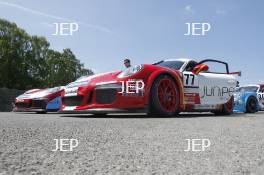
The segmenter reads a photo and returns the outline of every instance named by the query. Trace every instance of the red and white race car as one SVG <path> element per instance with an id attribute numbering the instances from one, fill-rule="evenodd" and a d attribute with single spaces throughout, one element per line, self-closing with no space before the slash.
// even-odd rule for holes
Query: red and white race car
<path id="1" fill-rule="evenodd" d="M 60 109 L 61 105 L 61 95 L 64 87 L 62 86 L 60 87 L 49 88 L 43 89 L 34 89 L 26 91 L 25 93 L 17 97 L 16 96 L 15 102 L 13 106 L 13 111 L 16 112 L 31 112 L 44 113 L 52 111 L 57 111 Z"/>
<path id="2" fill-rule="evenodd" d="M 155 114 L 167 116 L 171 116 L 176 115 L 180 112 L 210 111 L 216 114 L 231 114 L 233 109 L 233 95 L 237 82 L 234 74 L 238 74 L 238 72 L 230 73 L 227 63 L 216 60 L 204 60 L 199 63 L 191 59 L 171 59 L 158 62 L 152 65 L 148 64 L 134 66 L 123 71 L 119 71 L 108 73 L 95 75 L 87 77 L 83 77 L 69 84 L 65 89 L 62 99 L 62 107 L 61 112 L 79 112 L 99 114 L 104 114 L 114 112 L 146 112 L 149 114 Z M 208 64 L 216 64 L 216 67 L 223 66 L 224 72 L 216 72 L 209 70 Z"/>

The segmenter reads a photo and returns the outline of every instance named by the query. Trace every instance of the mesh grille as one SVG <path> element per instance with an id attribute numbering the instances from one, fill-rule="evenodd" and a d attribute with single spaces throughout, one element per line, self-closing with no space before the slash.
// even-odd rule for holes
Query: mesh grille
<path id="1" fill-rule="evenodd" d="M 113 103 L 116 98 L 117 90 L 118 89 L 96 89 L 96 103 L 99 104 L 109 104 Z"/>
<path id="2" fill-rule="evenodd" d="M 63 100 L 64 105 L 69 106 L 78 106 L 82 105 L 83 97 L 84 96 L 73 96 L 71 97 L 64 97 Z"/>
<path id="3" fill-rule="evenodd" d="M 32 100 L 32 107 L 35 108 L 46 108 L 47 104 L 44 100 Z"/>
<path id="4" fill-rule="evenodd" d="M 19 103 L 15 103 L 15 106 L 18 108 L 29 108 L 30 106 L 30 104 L 29 103 L 17 102 Z"/>

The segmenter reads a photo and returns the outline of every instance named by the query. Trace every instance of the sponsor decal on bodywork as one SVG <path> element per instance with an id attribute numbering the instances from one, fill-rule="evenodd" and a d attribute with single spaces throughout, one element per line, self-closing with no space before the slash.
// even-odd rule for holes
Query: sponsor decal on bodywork
<path id="1" fill-rule="evenodd" d="M 185 104 L 200 104 L 200 98 L 198 93 L 186 93 L 184 94 L 185 96 L 184 100 L 185 98 Z"/>
<path id="2" fill-rule="evenodd" d="M 75 88 L 69 88 L 65 89 L 65 94 L 66 98 L 68 96 L 77 96 L 78 87 L 73 87 Z"/>
<path id="3" fill-rule="evenodd" d="M 220 87 L 216 86 L 212 87 L 204 86 L 203 90 L 201 94 L 201 98 L 204 98 L 210 96 L 216 96 L 221 98 L 222 97 L 231 97 L 235 91 L 235 88 L 231 87 Z"/>
<path id="4" fill-rule="evenodd" d="M 259 102 L 262 104 L 262 108 L 264 108 L 264 93 L 258 93 Z"/>

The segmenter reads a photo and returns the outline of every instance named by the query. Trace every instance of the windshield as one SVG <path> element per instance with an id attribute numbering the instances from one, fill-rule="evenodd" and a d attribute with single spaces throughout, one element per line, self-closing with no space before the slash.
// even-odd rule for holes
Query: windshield
<path id="1" fill-rule="evenodd" d="M 179 61 L 163 61 L 156 63 L 153 65 L 158 65 L 159 66 L 171 68 L 177 70 L 179 70 L 182 66 L 184 63 L 185 62 Z"/>
<path id="2" fill-rule="evenodd" d="M 238 90 L 239 91 L 250 91 L 257 92 L 258 88 L 257 86 L 247 86 L 243 87 L 239 87 Z"/>

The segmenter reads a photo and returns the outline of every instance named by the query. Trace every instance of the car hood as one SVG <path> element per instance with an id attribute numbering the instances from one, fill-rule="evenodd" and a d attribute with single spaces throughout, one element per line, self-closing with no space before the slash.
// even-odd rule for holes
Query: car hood
<path id="1" fill-rule="evenodd" d="M 118 75 L 121 71 L 113 71 L 115 72 L 110 72 L 97 74 L 81 78 L 75 81 L 76 82 L 89 81 L 95 83 L 102 82 L 106 81 L 106 82 L 115 80 L 116 79 Z"/>
<path id="2" fill-rule="evenodd" d="M 131 78 L 133 79 L 134 78 L 138 79 L 139 74 L 137 73 L 134 74 L 130 76 L 124 77 L 119 77 L 119 75 L 122 71 L 118 70 L 120 71 L 116 71 L 110 72 L 97 74 L 89 76 L 82 77 L 71 83 L 67 85 L 65 89 L 75 89 L 79 87 L 96 86 L 96 85 L 107 84 L 115 83 L 119 81 Z M 144 63 L 144 68 L 139 72 L 141 72 L 140 75 L 145 75 L 142 78 L 148 77 L 151 73 L 157 70 L 163 70 L 172 72 L 177 73 L 179 73 L 179 71 L 172 70 L 172 69 L 155 65 L 145 64 Z"/>
<path id="3" fill-rule="evenodd" d="M 18 97 L 15 98 L 20 99 L 29 99 L 42 97 L 44 93 L 46 90 L 47 89 L 40 89 L 36 91 L 34 89 L 31 93 L 31 90 L 26 92 L 26 93 L 23 94 L 18 96 Z"/>
<path id="4" fill-rule="evenodd" d="M 95 85 L 99 83 L 103 83 L 116 82 L 118 78 L 117 75 L 122 71 L 114 71 L 116 72 L 111 72 L 96 74 L 94 75 L 81 77 L 75 81 L 68 84 L 65 88 L 66 89 L 75 89 L 79 87 L 85 87 L 92 84 Z"/>
<path id="5" fill-rule="evenodd" d="M 56 93 L 63 89 L 64 87 L 65 86 L 60 86 L 62 87 L 48 88 L 44 89 L 32 90 L 27 91 L 23 94 L 15 98 L 18 99 L 32 99 L 41 98 L 45 97 L 50 94 Z M 50 91 L 53 90 L 52 92 Z"/>

